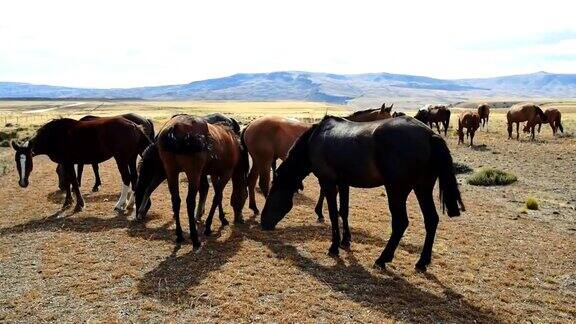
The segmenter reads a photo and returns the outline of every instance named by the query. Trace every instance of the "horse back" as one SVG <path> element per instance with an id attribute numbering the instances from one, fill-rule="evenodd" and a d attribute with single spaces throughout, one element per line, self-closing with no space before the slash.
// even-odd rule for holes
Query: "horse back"
<path id="1" fill-rule="evenodd" d="M 300 136 L 312 126 L 297 120 L 275 116 L 267 116 L 258 119 L 249 124 L 244 132 L 244 140 L 248 150 L 252 156 L 257 155 L 262 155 L 280 158 L 285 158 L 290 148 Z"/>

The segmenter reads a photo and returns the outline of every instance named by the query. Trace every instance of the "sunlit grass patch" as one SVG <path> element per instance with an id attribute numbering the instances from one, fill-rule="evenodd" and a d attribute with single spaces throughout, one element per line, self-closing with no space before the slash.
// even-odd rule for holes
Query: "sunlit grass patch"
<path id="1" fill-rule="evenodd" d="M 484 168 L 474 173 L 467 179 L 467 183 L 472 185 L 481 186 L 497 186 L 508 185 L 517 181 L 517 177 L 513 174 L 492 168 Z"/>

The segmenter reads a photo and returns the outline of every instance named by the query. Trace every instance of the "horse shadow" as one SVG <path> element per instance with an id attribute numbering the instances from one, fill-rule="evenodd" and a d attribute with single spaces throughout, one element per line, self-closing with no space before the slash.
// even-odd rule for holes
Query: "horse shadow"
<path id="1" fill-rule="evenodd" d="M 479 145 L 475 145 L 470 147 L 472 150 L 482 152 L 490 151 L 486 144 L 481 144 Z"/>
<path id="2" fill-rule="evenodd" d="M 101 194 L 90 192 L 88 193 L 83 193 L 82 196 L 85 202 L 88 203 L 112 202 L 118 199 L 118 194 Z M 65 191 L 56 190 L 55 191 L 48 193 L 46 197 L 48 201 L 54 204 L 63 204 L 65 197 Z"/>
<path id="3" fill-rule="evenodd" d="M 317 202 L 313 199 L 302 193 L 298 192 L 294 195 L 293 203 L 297 206 L 309 206 L 314 207 L 316 203 Z"/>

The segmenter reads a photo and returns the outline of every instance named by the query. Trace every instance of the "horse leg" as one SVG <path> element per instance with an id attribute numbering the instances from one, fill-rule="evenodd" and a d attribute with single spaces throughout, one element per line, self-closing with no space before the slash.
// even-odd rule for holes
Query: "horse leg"
<path id="1" fill-rule="evenodd" d="M 439 135 L 440 134 L 441 136 L 441 130 L 440 129 L 439 122 L 435 122 L 435 124 Z"/>
<path id="2" fill-rule="evenodd" d="M 338 209 L 336 197 L 337 193 L 336 186 L 332 184 L 326 183 L 322 183 L 322 190 L 325 194 L 328 205 L 330 219 L 331 223 L 332 233 L 332 243 L 328 251 L 328 255 L 333 256 L 338 256 L 339 252 L 340 241 L 341 241 L 340 237 L 339 224 Z"/>
<path id="3" fill-rule="evenodd" d="M 246 198 L 248 194 L 246 187 L 246 177 L 243 168 L 242 164 L 240 162 L 235 168 L 232 174 L 232 191 L 230 201 L 234 214 L 234 223 L 239 224 L 244 223 L 242 215 L 242 211 L 245 204 Z M 223 216 L 224 214 L 222 210 L 221 217 L 222 225 L 226 225 L 227 223 L 226 219 Z M 222 202 L 220 202 L 219 207 L 221 210 L 222 206 Z"/>
<path id="4" fill-rule="evenodd" d="M 121 175 L 122 182 L 122 186 L 120 198 L 115 206 L 114 210 L 118 212 L 123 212 L 125 208 L 126 202 L 128 196 L 130 180 L 130 175 L 129 168 L 127 163 L 116 160 L 117 166 Z"/>
<path id="5" fill-rule="evenodd" d="M 187 172 L 188 182 L 188 192 L 186 200 L 187 206 L 188 217 L 190 233 L 190 237 L 193 245 L 193 249 L 197 250 L 201 248 L 201 244 L 199 240 L 194 213 L 196 201 L 196 196 L 198 191 L 200 180 L 201 175 L 198 173 L 197 175 Z"/>
<path id="6" fill-rule="evenodd" d="M 72 206 L 73 201 L 71 193 L 71 181 L 68 174 L 65 169 L 63 165 L 61 165 L 61 169 L 63 180 L 63 188 L 66 192 L 64 203 L 62 209 L 63 210 L 67 209 Z"/>
<path id="7" fill-rule="evenodd" d="M 63 166 L 62 164 L 58 164 L 56 170 L 56 171 L 58 178 L 58 186 L 61 192 L 66 190 L 66 186 L 70 186 L 69 185 L 67 182 L 66 177 Z"/>
<path id="8" fill-rule="evenodd" d="M 434 181 L 431 185 L 423 186 L 415 189 L 415 193 L 419 202 L 423 216 L 425 225 L 426 233 L 424 244 L 420 258 L 415 267 L 420 271 L 426 271 L 426 266 L 430 264 L 431 261 L 432 251 L 435 235 L 439 218 L 436 209 L 433 197 L 433 193 Z"/>
<path id="9" fill-rule="evenodd" d="M 406 200 L 410 190 L 406 190 L 398 188 L 388 188 L 387 186 L 386 190 L 388 194 L 388 202 L 392 220 L 392 233 L 384 250 L 374 264 L 384 269 L 386 263 L 392 261 L 394 256 L 395 251 L 409 223 L 406 208 Z"/>
<path id="10" fill-rule="evenodd" d="M 101 181 L 99 173 L 99 167 L 98 163 L 93 163 L 92 166 L 95 177 L 95 183 L 93 187 L 92 191 L 95 192 L 99 191 L 99 186 L 101 186 Z"/>
<path id="11" fill-rule="evenodd" d="M 470 134 L 470 147 L 473 147 L 474 146 L 473 141 L 475 135 L 475 131 L 471 131 Z"/>
<path id="12" fill-rule="evenodd" d="M 516 122 L 516 126 L 517 140 L 519 140 L 519 122 Z"/>
<path id="13" fill-rule="evenodd" d="M 511 122 L 508 122 L 507 131 L 508 131 L 508 135 L 509 135 L 508 139 L 512 139 L 512 137 L 513 127 Z"/>
<path id="14" fill-rule="evenodd" d="M 196 211 L 196 221 L 200 221 L 205 211 L 205 203 L 206 201 L 209 188 L 208 178 L 207 175 L 203 175 L 200 179 L 199 192 L 199 200 L 198 205 Z"/>
<path id="15" fill-rule="evenodd" d="M 272 170 L 272 179 L 274 180 L 276 176 L 277 162 L 277 158 L 273 158 L 271 166 Z"/>
<path id="16" fill-rule="evenodd" d="M 318 217 L 317 220 L 319 223 L 323 223 L 324 222 L 323 209 L 323 205 L 325 196 L 321 189 L 318 197 L 317 203 L 314 210 Z"/>
<path id="17" fill-rule="evenodd" d="M 256 204 L 255 197 L 255 189 L 256 183 L 258 179 L 259 173 L 257 168 L 258 162 L 257 164 L 258 159 L 253 159 L 253 163 L 248 176 L 248 184 L 249 204 L 249 208 L 253 211 L 254 215 L 258 215 L 259 211 Z"/>
<path id="18" fill-rule="evenodd" d="M 535 126 L 534 124 L 531 128 L 531 140 L 534 141 L 535 139 Z"/>
<path id="19" fill-rule="evenodd" d="M 349 186 L 345 185 L 338 186 L 340 204 L 339 209 L 339 213 L 343 223 L 343 232 L 342 241 L 340 245 L 342 248 L 347 250 L 351 248 L 350 247 L 351 236 L 348 222 L 349 208 Z"/>
<path id="20" fill-rule="evenodd" d="M 259 179 L 259 186 L 261 190 L 264 197 L 267 197 L 269 192 L 270 180 L 270 175 L 271 165 L 272 161 L 267 161 L 261 165 Z"/>
<path id="21" fill-rule="evenodd" d="M 76 198 L 76 205 L 73 212 L 75 213 L 80 211 L 84 208 L 85 204 L 80 191 L 75 172 L 73 164 L 65 164 L 64 166 L 68 179 L 69 179 Z"/>
<path id="22" fill-rule="evenodd" d="M 179 186 L 178 172 L 174 172 L 170 173 L 167 169 L 167 177 L 168 185 L 171 197 L 171 201 L 173 213 L 173 216 L 175 220 L 176 226 L 176 242 L 179 243 L 183 242 L 184 240 L 181 227 L 179 214 L 180 210 L 180 205 L 181 201 L 179 193 Z"/>
<path id="23" fill-rule="evenodd" d="M 79 188 L 81 186 L 81 182 L 83 171 L 83 164 L 78 164 L 77 167 L 77 180 Z"/>
<path id="24" fill-rule="evenodd" d="M 444 130 L 444 134 L 446 138 L 447 135 L 448 127 L 449 123 L 449 120 L 443 122 Z"/>
<path id="25" fill-rule="evenodd" d="M 136 157 L 135 157 L 129 162 L 128 166 L 130 175 L 130 181 L 131 187 L 129 191 L 128 196 L 126 207 L 127 208 L 132 210 L 135 202 L 135 195 L 134 193 L 136 189 L 136 186 L 138 178 L 136 161 Z"/>
<path id="26" fill-rule="evenodd" d="M 212 177 L 212 183 L 214 191 L 215 192 L 210 210 L 206 220 L 204 233 L 207 237 L 212 233 L 211 226 L 214 214 L 217 207 L 221 205 L 222 199 L 222 194 L 224 185 L 228 180 L 221 177 Z"/>

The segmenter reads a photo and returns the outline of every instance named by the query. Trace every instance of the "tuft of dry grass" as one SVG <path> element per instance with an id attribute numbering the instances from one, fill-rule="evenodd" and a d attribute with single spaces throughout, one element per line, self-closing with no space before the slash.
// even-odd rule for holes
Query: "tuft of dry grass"
<path id="1" fill-rule="evenodd" d="M 530 210 L 538 210 L 539 208 L 539 204 L 535 197 L 528 197 L 525 202 L 525 207 Z"/>
<path id="2" fill-rule="evenodd" d="M 499 186 L 508 185 L 517 181 L 517 177 L 513 174 L 496 169 L 492 168 L 484 168 L 474 173 L 467 179 L 467 183 L 472 185 L 479 186 Z"/>

